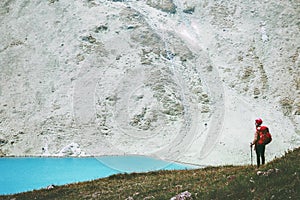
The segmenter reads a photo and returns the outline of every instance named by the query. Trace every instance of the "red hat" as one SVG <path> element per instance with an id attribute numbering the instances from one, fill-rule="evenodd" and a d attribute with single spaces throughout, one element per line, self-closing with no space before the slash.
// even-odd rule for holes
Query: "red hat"
<path id="1" fill-rule="evenodd" d="M 263 121 L 262 120 L 261 118 L 259 118 L 255 119 L 256 126 L 257 125 L 261 125 Z"/>

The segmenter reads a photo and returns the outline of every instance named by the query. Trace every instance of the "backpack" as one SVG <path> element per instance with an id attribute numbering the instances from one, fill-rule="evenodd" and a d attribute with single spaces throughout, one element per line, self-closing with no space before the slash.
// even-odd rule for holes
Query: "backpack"
<path id="1" fill-rule="evenodd" d="M 258 131 L 258 140 L 257 144 L 261 145 L 265 145 L 269 144 L 272 140 L 272 137 L 269 131 L 268 127 L 264 126 L 260 126 L 259 128 L 258 126 L 256 130 Z"/>

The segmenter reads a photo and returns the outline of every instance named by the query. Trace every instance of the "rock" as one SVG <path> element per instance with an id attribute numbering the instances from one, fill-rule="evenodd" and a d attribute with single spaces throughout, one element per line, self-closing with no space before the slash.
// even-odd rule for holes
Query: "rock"
<path id="1" fill-rule="evenodd" d="M 95 32 L 98 33 L 103 32 L 108 30 L 108 26 L 106 25 L 101 25 L 95 28 Z"/>
<path id="2" fill-rule="evenodd" d="M 59 1 L 60 0 L 48 0 L 50 4 L 52 4 Z"/>
<path id="3" fill-rule="evenodd" d="M 171 13 L 171 14 L 175 14 L 176 12 L 176 7 L 172 0 L 162 0 L 164 1 L 158 0 L 147 0 L 147 4 L 164 12 Z"/>
<path id="4" fill-rule="evenodd" d="M 0 157 L 5 157 L 6 156 L 4 152 L 0 149 Z"/>
<path id="5" fill-rule="evenodd" d="M 190 192 L 186 191 L 184 192 L 183 192 L 179 194 L 178 194 L 170 199 L 171 200 L 185 200 L 192 199 L 192 194 Z"/>
<path id="6" fill-rule="evenodd" d="M 183 12 L 189 14 L 193 14 L 195 10 L 195 6 L 191 7 L 188 7 L 183 10 Z"/>
<path id="7" fill-rule="evenodd" d="M 80 156 L 82 153 L 83 155 L 83 153 L 80 148 L 79 145 L 79 144 L 72 142 L 74 143 L 71 143 L 62 148 L 58 154 L 58 156 Z"/>
<path id="8" fill-rule="evenodd" d="M 52 184 L 48 186 L 45 188 L 48 190 L 54 189 L 55 185 Z"/>
<path id="9" fill-rule="evenodd" d="M 9 141 L 1 138 L 0 139 L 0 146 L 3 146 L 7 144 L 8 142 Z"/>
<path id="10" fill-rule="evenodd" d="M 269 169 L 266 171 L 257 171 L 257 175 L 259 176 L 263 175 L 264 176 L 269 176 L 275 173 L 279 173 L 280 171 L 280 170 L 276 168 L 272 169 L 273 168 Z"/>
<path id="11" fill-rule="evenodd" d="M 89 35 L 90 36 L 86 36 L 82 37 L 82 40 L 90 43 L 95 43 L 96 41 L 96 40 L 93 36 Z"/>
<path id="12" fill-rule="evenodd" d="M 257 171 L 257 175 L 259 176 L 265 174 L 261 171 Z"/>
<path id="13" fill-rule="evenodd" d="M 155 199 L 155 197 L 153 196 L 148 196 L 146 197 L 142 200 L 146 200 Z"/>

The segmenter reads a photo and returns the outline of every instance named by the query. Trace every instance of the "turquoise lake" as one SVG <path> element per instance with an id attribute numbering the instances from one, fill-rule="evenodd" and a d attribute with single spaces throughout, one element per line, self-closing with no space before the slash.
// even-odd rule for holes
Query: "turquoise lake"
<path id="1" fill-rule="evenodd" d="M 45 188 L 50 185 L 60 185 L 97 179 L 107 177 L 114 174 L 125 173 L 154 171 L 159 170 L 188 169 L 195 168 L 195 166 L 181 164 L 172 162 L 168 162 L 148 157 L 140 156 L 106 156 L 102 157 L 74 158 L 56 158 L 34 157 L 0 158 L 0 195 L 11 194 L 34 190 L 37 189 Z"/>

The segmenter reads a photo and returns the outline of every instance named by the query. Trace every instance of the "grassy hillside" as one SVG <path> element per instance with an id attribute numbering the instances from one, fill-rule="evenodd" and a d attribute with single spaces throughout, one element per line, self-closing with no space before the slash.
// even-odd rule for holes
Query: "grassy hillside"
<path id="1" fill-rule="evenodd" d="M 116 175 L 110 177 L 89 182 L 79 183 L 56 187 L 48 190 L 47 189 L 7 196 L 0 196 L 0 199 L 102 199 L 169 199 L 185 191 L 191 193 L 191 199 L 300 199 L 300 158 L 300 147 L 295 150 L 288 152 L 282 157 L 278 158 L 257 170 L 254 166 L 234 166 L 210 167 L 202 169 L 188 170 L 161 171 L 146 173 L 139 173 Z"/>

